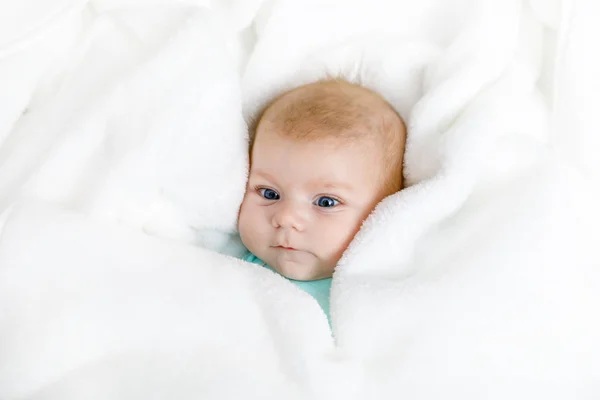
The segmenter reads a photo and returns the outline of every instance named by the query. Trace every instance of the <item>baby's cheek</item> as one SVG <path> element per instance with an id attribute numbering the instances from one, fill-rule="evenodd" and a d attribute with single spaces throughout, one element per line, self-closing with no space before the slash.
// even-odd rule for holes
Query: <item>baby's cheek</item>
<path id="1" fill-rule="evenodd" d="M 330 221 L 326 226 L 321 229 L 323 236 L 320 241 L 324 247 L 323 251 L 332 262 L 337 262 L 346 249 L 353 237 L 357 228 L 357 224 L 355 220 L 349 216 L 339 216 L 341 217 Z"/>
<path id="2" fill-rule="evenodd" d="M 252 211 L 252 206 L 246 202 L 244 202 L 241 207 L 239 216 L 238 221 L 238 229 L 241 239 L 243 243 L 247 248 L 251 250 L 254 246 L 257 235 L 255 233 L 257 220 L 256 222 L 257 213 Z"/>

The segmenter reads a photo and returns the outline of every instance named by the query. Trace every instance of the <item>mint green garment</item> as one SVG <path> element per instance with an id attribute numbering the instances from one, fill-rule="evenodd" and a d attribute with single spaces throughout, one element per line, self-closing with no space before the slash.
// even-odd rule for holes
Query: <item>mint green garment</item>
<path id="1" fill-rule="evenodd" d="M 310 281 L 301 281 L 285 278 L 290 282 L 313 297 L 318 303 L 325 313 L 330 324 L 330 315 L 329 311 L 330 307 L 330 291 L 332 278 L 328 278 Z M 242 259 L 248 262 L 260 265 L 274 272 L 276 272 L 253 254 L 249 251 Z"/>

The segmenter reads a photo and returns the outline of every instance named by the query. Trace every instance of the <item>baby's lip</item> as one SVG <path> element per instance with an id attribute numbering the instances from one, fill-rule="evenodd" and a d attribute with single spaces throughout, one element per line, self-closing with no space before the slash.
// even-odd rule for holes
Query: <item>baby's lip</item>
<path id="1" fill-rule="evenodd" d="M 284 250 L 294 251 L 298 250 L 296 248 L 280 245 L 276 246 L 273 247 Z"/>

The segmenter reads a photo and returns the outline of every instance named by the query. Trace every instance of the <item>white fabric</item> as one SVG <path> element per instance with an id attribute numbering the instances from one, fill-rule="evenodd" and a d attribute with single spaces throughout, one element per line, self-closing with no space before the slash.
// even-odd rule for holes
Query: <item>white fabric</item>
<path id="1" fill-rule="evenodd" d="M 590 399 L 600 397 L 600 316 L 596 309 L 600 295 L 600 255 L 595 249 L 599 217 L 591 167 L 584 173 L 576 157 L 566 157 L 564 142 L 580 150 L 594 143 L 591 114 L 572 113 L 585 85 L 568 86 L 583 63 L 571 62 L 570 54 L 581 54 L 593 24 L 580 32 L 564 25 L 591 13 L 585 0 L 546 3 L 514 0 L 342 1 L 240 1 L 204 2 L 100 2 L 66 4 L 64 18 L 52 18 L 37 41 L 16 32 L 8 50 L 0 53 L 0 70 L 11 91 L 1 94 L 0 130 L 0 304 L 0 398 L 40 400 L 59 399 L 237 398 L 376 399 Z M 252 118 L 269 99 L 286 89 L 328 75 L 341 75 L 381 92 L 406 119 L 409 129 L 405 173 L 411 187 L 383 201 L 368 219 L 335 271 L 331 300 L 332 332 L 314 299 L 268 271 L 200 247 L 235 254 L 240 250 L 233 234 L 247 168 L 244 117 Z"/>
<path id="2" fill-rule="evenodd" d="M 600 18 L 600 3 L 592 0 L 572 0 L 564 2 L 564 22 L 561 26 L 556 58 L 553 108 L 552 140 L 564 156 L 581 169 L 593 181 L 596 188 L 600 189 L 600 131 L 597 115 L 597 102 L 595 98 L 600 91 L 600 48 L 593 43 L 600 33 L 598 22 Z"/>
<path id="3" fill-rule="evenodd" d="M 245 148 L 244 124 L 240 110 L 240 92 L 235 62 L 238 53 L 229 49 L 230 33 L 219 28 L 220 19 L 193 7 L 172 7 L 157 5 L 140 10 L 122 9 L 96 14 L 91 8 L 81 17 L 92 20 L 79 39 L 59 62 L 67 69 L 45 77 L 39 85 L 45 90 L 26 94 L 33 98 L 23 116 L 14 125 L 0 151 L 0 204 L 8 205 L 17 196 L 35 197 L 59 203 L 101 218 L 125 222 L 151 233 L 192 243 L 200 243 L 219 249 L 235 227 L 237 209 L 243 193 L 247 158 Z"/>

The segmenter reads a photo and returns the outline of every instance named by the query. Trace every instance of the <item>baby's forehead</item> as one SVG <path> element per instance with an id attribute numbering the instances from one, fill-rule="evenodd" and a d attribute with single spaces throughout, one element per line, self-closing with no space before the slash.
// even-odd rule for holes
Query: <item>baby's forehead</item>
<path id="1" fill-rule="evenodd" d="M 280 135 L 276 132 L 270 131 L 258 136 L 252 156 L 251 164 L 253 171 L 268 178 L 269 176 L 281 179 L 292 179 L 296 176 L 302 175 L 304 179 L 316 182 L 321 186 L 346 186 L 364 175 L 378 174 L 384 167 L 381 155 L 380 147 L 366 142 L 356 141 L 349 141 L 337 138 L 325 138 L 311 141 L 299 140 Z"/>

